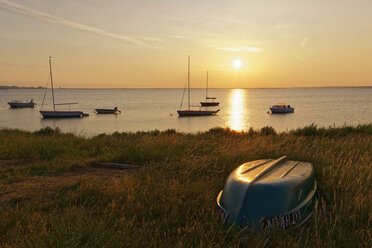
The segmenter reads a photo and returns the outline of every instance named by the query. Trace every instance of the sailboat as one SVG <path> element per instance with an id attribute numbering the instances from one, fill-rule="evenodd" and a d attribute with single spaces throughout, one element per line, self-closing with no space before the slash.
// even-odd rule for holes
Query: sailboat
<path id="1" fill-rule="evenodd" d="M 187 80 L 188 88 L 188 109 L 182 110 L 177 110 L 179 117 L 192 116 L 204 116 L 215 115 L 218 111 L 219 113 L 219 109 L 217 110 L 191 110 L 190 107 L 190 56 L 188 56 L 188 76 Z M 182 106 L 182 103 L 181 104 Z"/>
<path id="2" fill-rule="evenodd" d="M 206 101 L 204 102 L 200 102 L 201 106 L 218 106 L 219 104 L 219 102 L 215 102 L 216 97 L 208 97 L 208 72 L 207 70 L 206 86 Z M 212 101 L 207 101 L 210 100 Z"/>
<path id="3" fill-rule="evenodd" d="M 78 117 L 82 117 L 89 116 L 88 114 L 84 113 L 82 112 L 84 111 L 57 111 L 56 109 L 56 105 L 67 105 L 78 104 L 74 102 L 72 103 L 58 103 L 60 104 L 55 103 L 54 94 L 53 79 L 52 74 L 51 57 L 49 57 L 49 64 L 50 72 L 51 86 L 52 94 L 53 106 L 53 110 L 47 111 L 40 110 L 41 116 L 42 114 L 43 118 L 65 118 Z M 43 102 L 44 104 L 44 102 L 46 91 L 45 92 Z"/>

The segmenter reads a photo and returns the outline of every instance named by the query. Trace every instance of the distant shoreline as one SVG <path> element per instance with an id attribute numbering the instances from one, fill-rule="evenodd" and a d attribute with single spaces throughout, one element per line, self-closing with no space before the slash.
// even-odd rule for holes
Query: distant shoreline
<path id="1" fill-rule="evenodd" d="M 286 87 L 266 88 L 209 88 L 212 89 L 315 89 L 320 88 L 318 89 L 329 88 L 372 88 L 372 86 L 319 86 L 317 87 Z M 140 89 L 145 90 L 162 89 L 166 90 L 167 89 L 184 89 L 182 88 L 124 88 L 126 87 L 120 88 L 69 88 L 64 88 L 60 87 L 56 89 L 78 90 L 136 90 Z M 5 86 L 0 85 L 0 90 L 17 89 L 45 89 L 45 87 L 43 86 L 31 87 L 33 86 Z M 195 89 L 206 89 L 204 88 L 192 88 Z"/>
<path id="2" fill-rule="evenodd" d="M 45 89 L 45 87 L 41 86 L 34 87 L 30 86 L 4 86 L 0 85 L 0 90 L 16 89 Z"/>

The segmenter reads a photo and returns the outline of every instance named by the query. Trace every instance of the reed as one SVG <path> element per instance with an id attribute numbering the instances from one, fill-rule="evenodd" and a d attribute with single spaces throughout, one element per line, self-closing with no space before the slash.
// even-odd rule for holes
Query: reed
<path id="1" fill-rule="evenodd" d="M 215 128 L 203 133 L 191 134 L 178 133 L 174 130 L 128 133 L 101 134 L 90 138 L 79 137 L 49 128 L 33 132 L 8 129 L 0 129 L 0 221 L 0 246 L 7 247 L 370 247 L 371 242 L 372 202 L 371 184 L 372 146 L 372 124 L 354 127 L 320 128 L 313 125 L 285 133 L 278 133 L 270 127 L 246 132 L 238 132 L 221 128 Z M 318 201 L 313 216 L 301 228 L 281 230 L 266 230 L 260 234 L 222 226 L 215 210 L 216 198 L 230 172 L 242 163 L 259 158 L 276 158 L 286 154 L 289 159 L 311 162 L 315 168 L 318 185 Z M 129 172 L 115 171 L 108 175 L 104 169 L 94 169 L 98 162 L 115 162 L 142 165 L 141 169 Z"/>

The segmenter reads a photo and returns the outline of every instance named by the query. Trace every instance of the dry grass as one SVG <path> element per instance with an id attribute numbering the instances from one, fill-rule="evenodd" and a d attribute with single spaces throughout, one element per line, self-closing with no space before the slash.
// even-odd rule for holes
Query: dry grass
<path id="1" fill-rule="evenodd" d="M 7 247 L 298 247 L 371 247 L 372 195 L 371 190 L 372 141 L 371 124 L 357 128 L 327 129 L 317 130 L 312 127 L 278 135 L 270 129 L 241 133 L 219 128 L 193 135 L 176 133 L 172 130 L 162 132 L 116 133 L 112 135 L 99 135 L 90 139 L 80 138 L 70 134 L 62 134 L 58 130 L 44 129 L 35 133 L 24 132 L 16 130 L 0 130 L 0 161 L 0 201 L 8 197 L 5 193 L 13 190 L 22 195 L 22 186 L 32 182 L 34 190 L 40 192 L 29 197 L 16 197 L 10 201 L 2 201 L 0 216 L 0 245 Z M 221 226 L 215 212 L 216 197 L 229 173 L 241 163 L 260 158 L 276 158 L 284 155 L 294 160 L 310 161 L 315 167 L 319 195 L 315 213 L 305 225 L 297 229 L 272 230 L 257 234 Z M 94 177 L 75 176 L 84 171 L 91 170 L 99 160 L 143 165 L 142 169 L 113 176 L 96 173 Z M 36 176 L 48 177 L 49 183 L 59 187 L 51 187 L 46 193 L 41 190 L 43 181 L 31 181 Z"/>

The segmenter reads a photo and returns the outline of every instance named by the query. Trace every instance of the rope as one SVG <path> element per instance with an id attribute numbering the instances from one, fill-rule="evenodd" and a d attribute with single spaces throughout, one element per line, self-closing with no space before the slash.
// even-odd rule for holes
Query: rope
<path id="1" fill-rule="evenodd" d="M 49 74 L 47 81 L 45 89 L 43 98 L 40 110 L 42 110 L 45 99 L 46 94 L 48 87 L 50 76 Z"/>
<path id="2" fill-rule="evenodd" d="M 180 110 L 181 109 L 183 102 L 184 97 L 186 89 L 187 82 L 187 78 L 185 84 L 184 88 L 181 102 L 180 106 Z"/>

